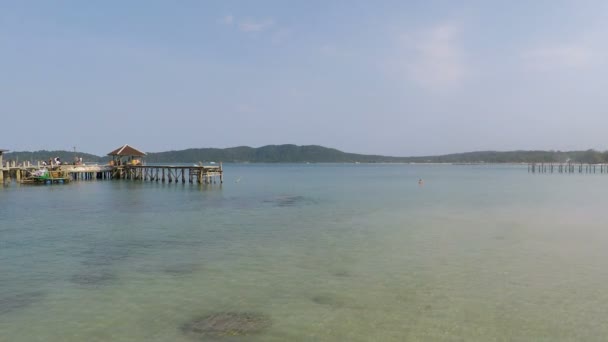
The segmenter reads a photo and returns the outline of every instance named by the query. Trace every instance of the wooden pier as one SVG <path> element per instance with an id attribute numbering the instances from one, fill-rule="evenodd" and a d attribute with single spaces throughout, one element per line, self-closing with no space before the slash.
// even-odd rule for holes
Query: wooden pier
<path id="1" fill-rule="evenodd" d="M 186 165 L 145 165 L 140 159 L 147 154 L 126 144 L 107 154 L 113 158 L 107 165 L 86 165 L 82 163 L 82 159 L 76 158 L 74 164 L 63 164 L 58 160 L 50 159 L 48 163 L 39 161 L 34 165 L 28 161 L 18 164 L 14 161 L 3 163 L 2 154 L 8 150 L 0 150 L 0 184 L 13 178 L 19 183 L 28 184 L 49 184 L 66 183 L 70 181 L 103 180 L 126 180 L 177 183 L 204 184 L 223 183 L 223 171 L 222 162 L 217 165 L 206 165 L 202 163 Z M 36 174 L 34 172 L 44 170 Z"/>
<path id="2" fill-rule="evenodd" d="M 14 180 L 19 183 L 33 183 L 28 180 L 31 173 L 37 170 L 44 169 L 48 169 L 52 172 L 64 175 L 71 181 L 116 180 L 146 181 L 168 183 L 212 184 L 217 183 L 223 184 L 223 168 L 221 164 L 219 166 L 211 165 L 194 165 L 190 166 L 174 165 L 125 165 L 121 166 L 99 165 L 64 165 L 48 168 L 44 166 L 34 166 L 26 162 L 22 164 L 11 163 L 0 168 L 2 175 L 1 182 Z"/>
<path id="3" fill-rule="evenodd" d="M 572 174 L 576 173 L 585 174 L 593 174 L 597 173 L 602 174 L 608 174 L 608 164 L 599 164 L 577 163 L 567 162 L 569 163 L 528 163 L 528 173 L 561 173 Z"/>

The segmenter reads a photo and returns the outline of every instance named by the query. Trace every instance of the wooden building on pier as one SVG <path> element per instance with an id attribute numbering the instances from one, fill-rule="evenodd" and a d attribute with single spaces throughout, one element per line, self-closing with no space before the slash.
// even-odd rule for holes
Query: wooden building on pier
<path id="1" fill-rule="evenodd" d="M 108 153 L 108 156 L 112 156 L 112 160 L 110 165 L 114 166 L 129 165 L 141 165 L 141 158 L 146 156 L 146 153 L 141 151 L 126 144 Z"/>

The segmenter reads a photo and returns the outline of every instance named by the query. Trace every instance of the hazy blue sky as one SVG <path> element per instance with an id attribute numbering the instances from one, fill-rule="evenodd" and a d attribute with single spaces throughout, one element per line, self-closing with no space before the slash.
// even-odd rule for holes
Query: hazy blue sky
<path id="1" fill-rule="evenodd" d="M 418 155 L 480 150 L 608 148 L 608 1 L 312 1 L 96 1 L 0 1 L 0 147 L 13 150 L 72 149 L 102 154 L 126 142 L 147 151 L 200 147 L 259 146 L 267 144 L 319 144 L 353 152 L 398 155 Z"/>

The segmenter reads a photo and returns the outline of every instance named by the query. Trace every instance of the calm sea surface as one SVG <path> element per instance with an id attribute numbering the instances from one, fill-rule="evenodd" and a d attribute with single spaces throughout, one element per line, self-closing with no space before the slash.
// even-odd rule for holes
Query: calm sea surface
<path id="1" fill-rule="evenodd" d="M 523 166 L 378 165 L 309 165 L 225 165 L 226 184 L 208 186 L 121 181 L 76 182 L 69 185 L 0 187 L 0 341 L 359 341 L 605 341 L 608 333 L 608 175 L 530 175 Z M 418 186 L 418 177 L 425 180 L 424 186 Z"/>

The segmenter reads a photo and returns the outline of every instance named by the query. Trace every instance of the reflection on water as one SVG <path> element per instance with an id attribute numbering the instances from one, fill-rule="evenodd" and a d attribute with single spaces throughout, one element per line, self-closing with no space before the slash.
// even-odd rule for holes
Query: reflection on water
<path id="1" fill-rule="evenodd" d="M 241 182 L 207 186 L 137 182 L 79 182 L 59 187 L 3 187 L 0 198 L 0 341 L 363 341 L 444 340 L 600 341 L 607 335 L 608 293 L 604 290 L 608 279 L 608 232 L 605 228 L 604 208 L 608 203 L 603 190 L 608 178 L 600 175 L 570 176 L 555 175 L 538 177 L 516 167 L 424 166 L 392 165 L 231 165 L 225 172 L 243 176 Z M 418 178 L 425 178 L 425 187 L 418 187 Z"/>

